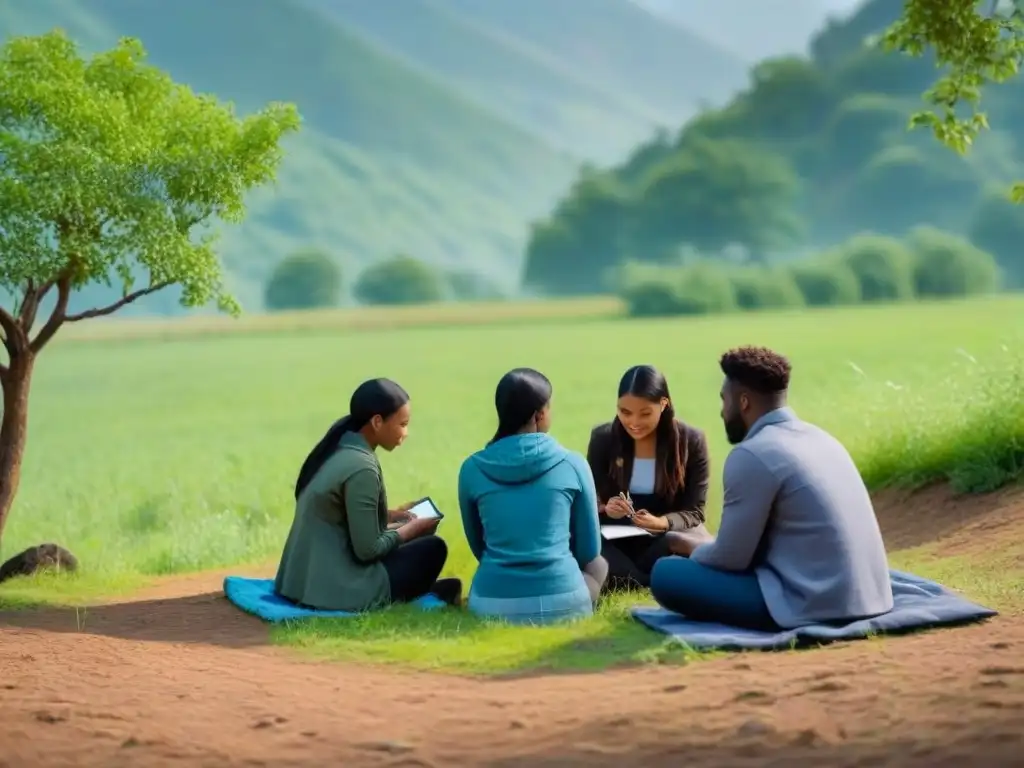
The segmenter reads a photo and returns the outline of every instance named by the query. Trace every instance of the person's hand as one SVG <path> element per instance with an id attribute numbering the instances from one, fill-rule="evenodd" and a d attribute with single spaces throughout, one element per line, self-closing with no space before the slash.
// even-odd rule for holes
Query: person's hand
<path id="1" fill-rule="evenodd" d="M 646 510 L 639 510 L 634 513 L 632 520 L 634 525 L 651 533 L 661 533 L 669 531 L 669 523 L 666 518 L 653 515 Z"/>
<path id="2" fill-rule="evenodd" d="M 691 537 L 686 536 L 680 532 L 669 532 L 665 534 L 665 540 L 669 551 L 673 554 L 685 557 L 689 557 L 697 546 L 697 542 Z"/>
<path id="3" fill-rule="evenodd" d="M 421 537 L 433 534 L 436 530 L 440 522 L 440 518 L 414 518 L 397 529 L 399 535 L 403 542 L 407 542 Z"/>
<path id="4" fill-rule="evenodd" d="M 630 505 L 620 496 L 616 496 L 609 499 L 605 506 L 605 513 L 609 518 L 616 519 L 622 519 L 632 513 Z"/>
<path id="5" fill-rule="evenodd" d="M 408 502 L 393 510 L 389 510 L 388 517 L 390 523 L 406 523 L 414 519 L 413 515 L 410 514 L 409 510 L 414 506 L 414 502 Z"/>
<path id="6" fill-rule="evenodd" d="M 697 547 L 703 544 L 713 542 L 714 538 L 703 525 L 683 531 L 673 531 L 665 534 L 666 545 L 671 553 L 685 557 L 689 557 Z"/>

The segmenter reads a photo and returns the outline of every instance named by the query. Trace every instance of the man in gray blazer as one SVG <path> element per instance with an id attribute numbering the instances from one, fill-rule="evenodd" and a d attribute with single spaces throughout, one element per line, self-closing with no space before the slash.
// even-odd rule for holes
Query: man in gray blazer
<path id="1" fill-rule="evenodd" d="M 721 415 L 729 442 L 733 445 L 723 470 L 724 504 L 716 539 L 702 542 L 684 534 L 668 533 L 671 555 L 656 562 L 649 581 L 654 598 L 664 607 L 693 619 L 755 629 L 774 630 L 824 622 L 846 622 L 891 611 L 893 598 L 885 548 L 868 492 L 852 459 L 842 444 L 824 430 L 801 420 L 786 404 L 791 368 L 786 358 L 764 347 L 740 347 L 724 354 L 719 363 L 724 374 Z"/>

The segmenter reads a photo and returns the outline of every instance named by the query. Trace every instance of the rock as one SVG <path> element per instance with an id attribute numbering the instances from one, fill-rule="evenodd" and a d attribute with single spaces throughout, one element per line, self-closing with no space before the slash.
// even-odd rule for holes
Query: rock
<path id="1" fill-rule="evenodd" d="M 745 722 L 737 729 L 737 735 L 742 738 L 766 736 L 776 733 L 776 729 L 772 726 L 761 721 L 752 719 Z"/>
<path id="2" fill-rule="evenodd" d="M 48 570 L 75 572 L 78 567 L 77 558 L 69 551 L 54 543 L 45 543 L 27 549 L 9 559 L 0 566 L 0 583 L 17 576 L 28 576 L 41 571 Z"/>

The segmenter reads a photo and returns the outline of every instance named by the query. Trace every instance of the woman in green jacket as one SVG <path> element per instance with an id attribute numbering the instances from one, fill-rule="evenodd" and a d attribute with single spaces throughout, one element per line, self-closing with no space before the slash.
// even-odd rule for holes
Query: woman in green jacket
<path id="1" fill-rule="evenodd" d="M 410 418 L 409 396 L 398 384 L 385 378 L 363 382 L 351 396 L 349 415 L 336 422 L 309 454 L 302 466 L 295 487 L 296 509 L 274 584 L 277 594 L 298 604 L 324 610 L 365 611 L 396 602 L 409 602 L 431 592 L 452 605 L 461 600 L 461 582 L 457 579 L 438 579 L 448 557 L 446 542 L 435 534 L 439 519 L 414 519 L 402 509 L 389 510 L 382 473 L 375 451 L 379 447 L 391 452 L 405 440 Z"/>

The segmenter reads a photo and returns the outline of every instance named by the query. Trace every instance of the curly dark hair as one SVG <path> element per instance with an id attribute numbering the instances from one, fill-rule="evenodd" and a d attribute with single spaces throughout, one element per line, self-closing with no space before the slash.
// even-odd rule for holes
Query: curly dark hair
<path id="1" fill-rule="evenodd" d="M 719 362 L 721 370 L 729 380 L 760 394 L 771 395 L 782 393 L 788 388 L 791 371 L 791 366 L 787 358 L 765 347 L 743 346 L 728 351 L 722 355 Z"/>

